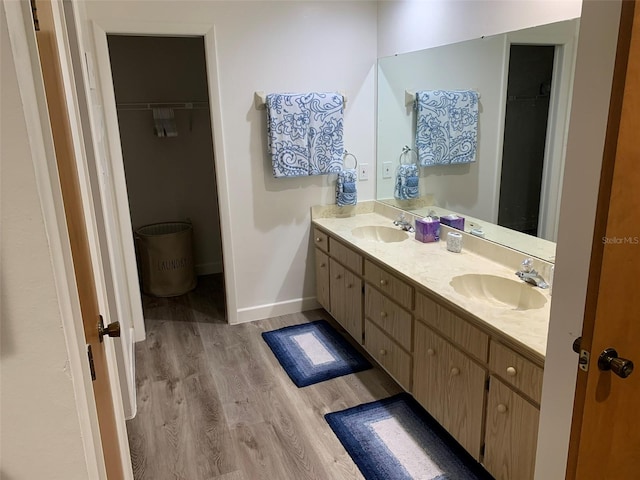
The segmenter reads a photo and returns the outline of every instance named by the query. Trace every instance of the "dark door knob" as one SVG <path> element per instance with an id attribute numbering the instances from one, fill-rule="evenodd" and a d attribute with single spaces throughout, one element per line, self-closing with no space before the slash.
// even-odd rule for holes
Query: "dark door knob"
<path id="1" fill-rule="evenodd" d="M 582 335 L 574 340 L 572 347 L 574 352 L 580 354 L 581 347 Z"/>
<path id="2" fill-rule="evenodd" d="M 606 348 L 600 355 L 598 359 L 598 368 L 602 371 L 606 371 L 610 370 L 621 378 L 627 378 L 633 372 L 634 366 L 632 361 L 624 358 L 618 357 L 618 354 L 616 350 L 612 348 Z"/>
<path id="3" fill-rule="evenodd" d="M 100 315 L 98 325 L 98 331 L 99 341 L 102 342 L 105 335 L 111 337 L 120 337 L 120 325 L 117 321 L 111 323 L 105 327 L 102 316 Z"/>

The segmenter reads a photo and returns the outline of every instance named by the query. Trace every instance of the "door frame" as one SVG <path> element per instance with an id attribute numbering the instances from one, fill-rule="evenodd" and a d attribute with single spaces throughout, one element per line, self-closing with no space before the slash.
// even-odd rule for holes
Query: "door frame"
<path id="1" fill-rule="evenodd" d="M 597 201 L 607 124 L 620 17 L 621 0 L 604 1 L 590 1 L 583 2 L 576 56 L 575 78 L 567 141 L 553 290 L 545 364 L 536 460 L 535 479 L 540 480 L 565 478 L 578 363 L 578 356 L 572 351 L 572 342 L 581 334 L 584 316 Z"/>
<path id="2" fill-rule="evenodd" d="M 238 320 L 235 276 L 231 230 L 231 218 L 227 169 L 225 155 L 215 33 L 215 26 L 211 24 L 165 23 L 132 21 L 124 19 L 92 20 L 97 75 L 104 113 L 104 126 L 113 180 L 111 184 L 112 194 L 116 201 L 115 212 L 104 212 L 116 216 L 120 225 L 118 240 L 125 251 L 126 258 L 125 267 L 129 281 L 129 293 L 132 298 L 140 293 L 131 222 L 122 150 L 119 131 L 114 87 L 107 40 L 107 34 L 151 35 L 156 36 L 198 36 L 204 38 L 207 76 L 214 156 L 222 246 L 227 318 L 228 324 L 235 324 Z M 134 327 L 144 323 L 143 318 L 134 319 Z"/>
<path id="3" fill-rule="evenodd" d="M 504 40 L 502 81 L 503 101 L 500 111 L 500 123 L 498 148 L 502 159 L 506 114 L 507 90 L 511 44 L 524 45 L 555 46 L 553 73 L 545 145 L 539 209 L 538 236 L 554 241 L 557 239 L 562 185 L 570 116 L 572 107 L 571 89 L 574 82 L 577 51 L 577 39 L 580 26 L 579 18 L 552 23 L 545 30 L 539 27 L 506 34 Z M 495 181 L 496 191 L 494 195 L 496 224 L 499 212 L 502 165 L 501 161 L 497 164 Z M 558 31 L 555 25 L 574 22 L 574 28 L 570 31 L 563 29 Z"/>
<path id="4" fill-rule="evenodd" d="M 24 112 L 31 154 L 49 246 L 62 322 L 67 348 L 70 373 L 74 391 L 88 478 L 107 478 L 95 397 L 91 378 L 79 299 L 69 236 L 52 135 L 49 120 L 47 102 L 41 73 L 38 49 L 29 2 L 3 2 Z M 116 426 L 124 477 L 133 479 L 124 417 L 120 403 L 119 384 L 115 367 L 115 354 L 113 342 L 107 341 L 105 347 L 109 363 L 109 377 L 114 405 Z M 60 1 L 53 1 L 52 5 L 55 23 L 62 22 Z"/>

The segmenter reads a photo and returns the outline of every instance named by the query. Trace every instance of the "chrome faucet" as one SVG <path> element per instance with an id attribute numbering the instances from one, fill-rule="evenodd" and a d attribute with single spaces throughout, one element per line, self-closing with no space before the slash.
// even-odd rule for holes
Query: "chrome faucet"
<path id="1" fill-rule="evenodd" d="M 413 226 L 407 221 L 406 220 L 404 213 L 403 213 L 398 216 L 398 217 L 394 222 L 393 221 L 394 225 L 398 226 L 403 230 L 412 233 L 415 231 Z"/>
<path id="2" fill-rule="evenodd" d="M 518 277 L 524 281 L 540 288 L 545 289 L 549 288 L 549 285 L 542 277 L 533 267 L 533 258 L 525 258 L 521 264 L 521 269 L 515 273 Z"/>

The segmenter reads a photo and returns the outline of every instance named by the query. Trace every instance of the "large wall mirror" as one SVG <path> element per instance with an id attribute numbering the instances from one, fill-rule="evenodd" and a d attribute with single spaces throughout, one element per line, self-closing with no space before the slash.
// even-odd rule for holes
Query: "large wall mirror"
<path id="1" fill-rule="evenodd" d="M 574 69 L 579 18 L 493 36 L 379 59 L 378 68 L 377 199 L 419 215 L 456 213 L 466 218 L 465 231 L 474 230 L 485 238 L 548 261 L 554 261 L 558 218 Z M 466 164 L 420 167 L 419 198 L 408 200 L 394 199 L 395 176 L 404 145 L 414 148 L 416 121 L 412 98 L 419 90 L 476 90 L 480 96 L 476 162 Z"/>

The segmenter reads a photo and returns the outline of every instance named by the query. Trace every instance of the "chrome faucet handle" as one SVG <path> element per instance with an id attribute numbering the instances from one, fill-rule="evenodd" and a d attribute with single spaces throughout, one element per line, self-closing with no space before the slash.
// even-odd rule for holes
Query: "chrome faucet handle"
<path id="1" fill-rule="evenodd" d="M 395 225 L 401 225 L 405 223 L 405 217 L 404 213 L 400 213 L 394 222 Z"/>
<path id="2" fill-rule="evenodd" d="M 531 258 L 526 258 L 522 261 L 521 266 L 521 270 L 526 273 L 530 273 L 534 270 L 533 267 L 533 259 Z"/>

